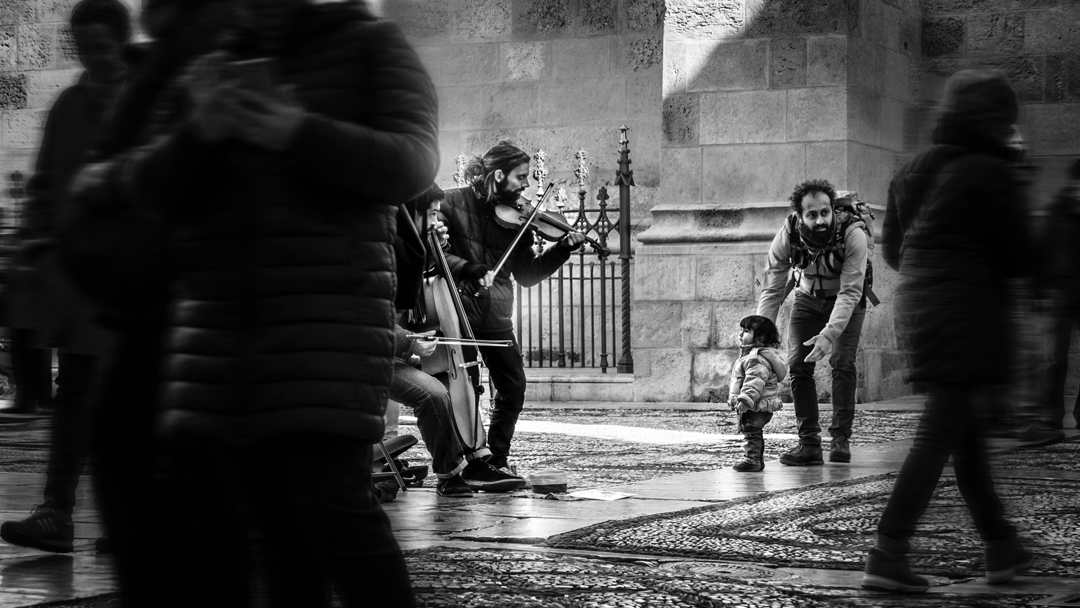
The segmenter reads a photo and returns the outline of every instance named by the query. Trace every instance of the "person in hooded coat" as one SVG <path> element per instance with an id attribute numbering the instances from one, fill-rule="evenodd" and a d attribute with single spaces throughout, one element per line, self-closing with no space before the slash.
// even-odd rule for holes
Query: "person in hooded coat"
<path id="1" fill-rule="evenodd" d="M 883 235 L 883 252 L 886 262 L 901 273 L 895 304 L 909 358 L 911 382 L 924 383 L 929 394 L 915 438 L 878 525 L 875 544 L 867 556 L 863 587 L 901 592 L 925 592 L 927 580 L 912 573 L 906 558 L 917 524 L 928 506 L 945 464 L 952 456 L 958 485 L 985 546 L 985 569 L 989 583 L 1005 582 L 1033 564 L 1033 554 L 1022 547 L 998 497 L 991 476 L 978 394 L 1008 379 L 1016 339 L 1011 324 L 1009 279 L 1025 277 L 1031 270 L 1022 252 L 1031 246 L 1008 142 L 1018 115 L 1017 97 L 1003 74 L 987 71 L 962 71 L 946 83 L 942 112 L 933 135 L 934 145 L 901 168 L 891 182 Z"/>

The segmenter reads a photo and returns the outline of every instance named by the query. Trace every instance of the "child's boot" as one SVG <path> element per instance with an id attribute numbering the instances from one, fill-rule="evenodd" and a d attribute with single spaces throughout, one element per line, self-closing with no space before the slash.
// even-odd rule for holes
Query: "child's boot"
<path id="1" fill-rule="evenodd" d="M 928 591 L 929 583 L 925 578 L 915 575 L 911 570 L 906 557 L 908 544 L 879 534 L 876 537 L 876 546 L 871 548 L 867 556 L 862 588 L 903 593 L 922 593 Z"/>
<path id="2" fill-rule="evenodd" d="M 764 468 L 763 454 L 764 448 L 764 443 L 761 430 L 757 428 L 756 433 L 752 432 L 744 432 L 744 458 L 739 462 L 733 465 L 733 469 L 740 472 L 761 472 Z"/>

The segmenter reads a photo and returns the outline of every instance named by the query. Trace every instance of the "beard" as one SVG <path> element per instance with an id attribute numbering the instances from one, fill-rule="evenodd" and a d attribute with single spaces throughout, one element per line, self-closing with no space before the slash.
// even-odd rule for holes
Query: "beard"
<path id="1" fill-rule="evenodd" d="M 832 230 L 835 223 L 830 223 L 824 226 L 816 225 L 812 228 L 799 221 L 799 232 L 804 241 L 809 247 L 817 249 L 824 247 L 829 243 L 833 235 Z"/>
<path id="2" fill-rule="evenodd" d="M 525 189 L 526 188 L 522 188 L 514 190 L 507 189 L 507 181 L 504 181 L 496 186 L 496 201 L 500 203 L 511 203 L 517 200 Z"/>

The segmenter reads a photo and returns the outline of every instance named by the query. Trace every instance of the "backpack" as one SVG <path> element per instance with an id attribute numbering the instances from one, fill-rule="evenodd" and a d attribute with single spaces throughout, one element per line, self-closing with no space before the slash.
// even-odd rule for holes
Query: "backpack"
<path id="1" fill-rule="evenodd" d="M 785 293 L 789 293 L 801 280 L 802 271 L 824 254 L 826 256 L 825 265 L 830 271 L 839 272 L 844 259 L 845 235 L 852 224 L 858 224 L 867 235 L 867 263 L 865 274 L 863 293 L 860 305 L 864 305 L 868 301 L 875 306 L 879 305 L 880 301 L 872 289 L 874 275 L 872 262 L 874 246 L 873 222 L 874 216 L 868 205 L 860 200 L 856 192 L 839 192 L 833 206 L 835 220 L 838 224 L 833 243 L 828 245 L 816 255 L 812 253 L 802 240 L 798 229 L 799 217 L 795 211 L 786 218 L 791 252 L 790 259 L 793 269 Z"/>

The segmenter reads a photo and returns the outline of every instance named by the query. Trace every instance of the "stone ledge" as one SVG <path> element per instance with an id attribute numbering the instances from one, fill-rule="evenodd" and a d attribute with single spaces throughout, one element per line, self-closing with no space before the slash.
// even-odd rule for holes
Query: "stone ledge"
<path id="1" fill-rule="evenodd" d="M 770 242 L 775 235 L 783 219 L 790 211 L 788 201 L 729 204 L 663 204 L 652 207 L 652 225 L 638 236 L 639 241 L 646 245 L 681 243 Z M 874 233 L 879 241 L 885 206 L 878 204 L 869 204 L 874 214 Z"/>

